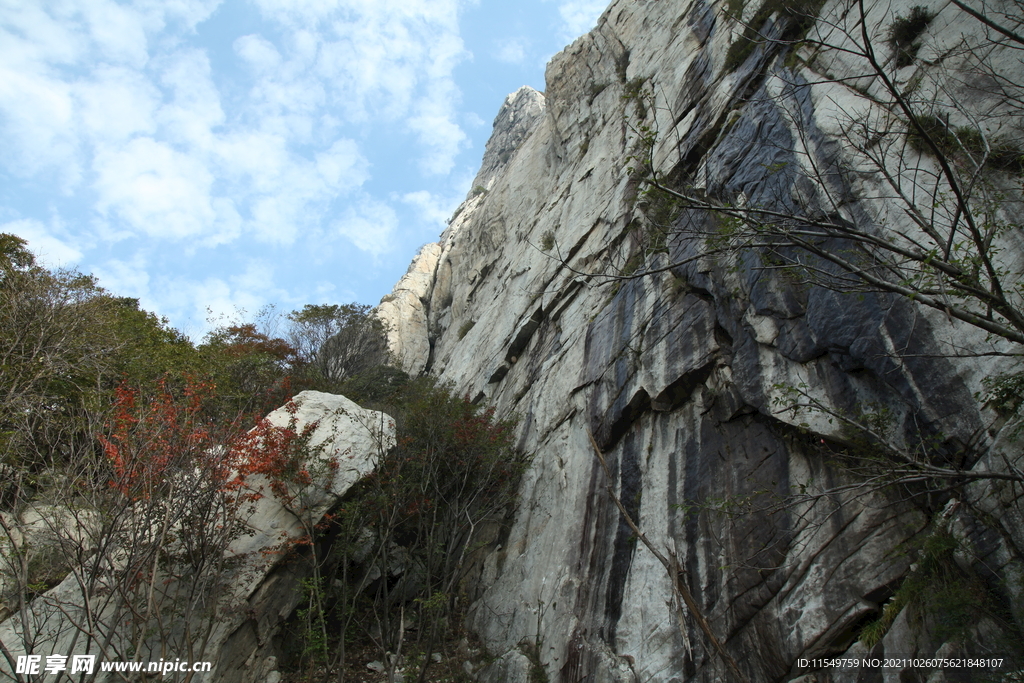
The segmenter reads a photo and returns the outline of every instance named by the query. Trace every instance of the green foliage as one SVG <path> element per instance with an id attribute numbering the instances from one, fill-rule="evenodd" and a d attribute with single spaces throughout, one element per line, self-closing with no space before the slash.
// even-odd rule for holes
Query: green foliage
<path id="1" fill-rule="evenodd" d="M 28 552 L 27 573 L 25 580 L 25 587 L 29 597 L 42 594 L 60 583 L 71 570 L 68 560 L 61 552 L 55 540 L 48 545 L 42 545 L 41 547 L 24 549 L 23 552 Z"/>
<path id="2" fill-rule="evenodd" d="M 475 320 L 468 320 L 463 322 L 458 331 L 458 339 L 461 340 L 464 338 L 475 325 Z"/>
<path id="3" fill-rule="evenodd" d="M 622 99 L 633 102 L 636 108 L 637 116 L 640 121 L 647 119 L 649 96 L 644 87 L 648 79 L 646 77 L 638 76 L 624 83 Z"/>
<path id="4" fill-rule="evenodd" d="M 379 365 L 364 371 L 343 381 L 337 388 L 339 393 L 361 405 L 368 406 L 381 405 L 394 400 L 395 396 L 400 395 L 405 389 L 410 380 L 409 375 L 400 369 L 387 365 Z"/>
<path id="5" fill-rule="evenodd" d="M 745 6 L 744 0 L 727 0 L 726 7 L 729 14 L 733 17 L 738 19 L 740 17 Z"/>
<path id="6" fill-rule="evenodd" d="M 589 85 L 588 92 L 588 104 L 593 104 L 594 100 L 607 88 L 609 84 L 605 82 L 599 83 L 593 82 Z"/>
<path id="7" fill-rule="evenodd" d="M 912 64 L 921 45 L 918 39 L 935 16 L 926 7 L 918 5 L 913 7 L 909 16 L 905 17 L 896 16 L 889 30 L 888 41 L 895 54 L 895 63 L 898 69 Z"/>
<path id="8" fill-rule="evenodd" d="M 681 296 L 690 290 L 690 285 L 686 277 L 669 272 L 669 277 L 665 282 L 665 288 L 667 293 L 673 298 Z"/>
<path id="9" fill-rule="evenodd" d="M 15 235 L 0 232 L 0 272 L 5 274 L 27 270 L 35 265 L 35 257 L 27 248 L 27 241 Z"/>
<path id="10" fill-rule="evenodd" d="M 781 21 L 785 22 L 785 27 L 779 38 L 772 41 L 780 44 L 793 43 L 801 39 L 814 23 L 823 4 L 823 0 L 765 0 L 753 17 L 749 20 L 741 37 L 731 44 L 725 58 L 724 66 L 725 72 L 732 72 L 746 61 L 758 45 L 766 42 L 761 31 L 767 22 L 774 15 Z"/>
<path id="11" fill-rule="evenodd" d="M 487 195 L 488 191 L 485 187 L 481 186 L 475 186 L 472 190 L 472 196 Z"/>
<path id="12" fill-rule="evenodd" d="M 636 251 L 627 259 L 620 272 L 621 277 L 628 277 L 637 273 L 644 263 L 644 254 L 640 251 Z"/>
<path id="13" fill-rule="evenodd" d="M 325 596 L 322 577 L 317 576 L 304 579 L 301 584 L 301 590 L 306 606 L 297 611 L 298 622 L 303 626 L 300 635 L 302 646 L 301 656 L 304 666 L 312 675 L 318 667 L 326 663 L 329 653 L 329 647 L 327 632 L 326 616 L 323 607 Z"/>
<path id="14" fill-rule="evenodd" d="M 286 402 L 292 395 L 290 376 L 295 372 L 298 363 L 297 352 L 286 340 L 270 335 L 255 322 L 232 321 L 209 332 L 203 342 L 196 350 L 201 359 L 199 375 L 211 379 L 218 387 L 217 404 L 211 407 L 215 419 L 229 419 L 240 413 L 250 413 L 255 419 Z"/>
<path id="15" fill-rule="evenodd" d="M 12 464 L 52 462 L 94 442 L 89 430 L 112 404 L 114 389 L 123 381 L 140 388 L 162 380 L 172 388 L 186 386 L 192 379 L 208 381 L 217 386 L 216 396 L 205 408 L 208 419 L 229 422 L 242 413 L 261 414 L 286 402 L 296 388 L 336 389 L 343 380 L 383 366 L 389 360 L 384 326 L 365 305 L 308 305 L 286 317 L 290 328 L 284 338 L 274 333 L 279 318 L 270 308 L 258 313 L 254 320 L 230 319 L 215 327 L 198 346 L 162 319 L 141 309 L 137 299 L 114 296 L 98 287 L 91 276 L 68 270 L 51 271 L 38 266 L 25 241 L 14 235 L 0 234 L 0 458 Z M 378 394 L 400 378 L 392 377 L 378 389 Z"/>
<path id="16" fill-rule="evenodd" d="M 674 228 L 674 224 L 682 210 L 682 204 L 677 198 L 653 186 L 642 192 L 635 205 L 643 214 L 643 218 L 633 220 L 627 227 L 630 237 L 630 253 L 617 275 L 628 277 L 641 273 L 644 267 L 655 254 L 668 254 L 668 238 Z"/>
<path id="17" fill-rule="evenodd" d="M 0 235 L 0 432 L 3 436 L 0 458 L 19 467 L 69 457 L 79 441 L 86 438 L 88 426 L 87 407 L 98 405 L 98 395 L 110 387 L 119 341 L 109 328 L 111 301 L 90 277 L 73 271 L 49 271 L 35 265 L 34 257 L 26 251 L 24 241 L 11 235 Z"/>
<path id="18" fill-rule="evenodd" d="M 342 305 L 307 305 L 299 311 L 294 311 L 287 316 L 291 324 L 288 338 L 296 350 L 298 379 L 302 387 L 334 392 L 343 380 L 388 363 L 390 359 L 386 330 L 383 323 L 370 306 L 353 303 Z"/>
<path id="19" fill-rule="evenodd" d="M 396 419 L 397 447 L 381 455 L 374 472 L 352 489 L 334 515 L 327 535 L 333 539 L 331 555 L 324 561 L 327 591 L 323 598 L 325 624 L 341 624 L 338 640 L 331 640 L 329 651 L 336 654 L 359 644 L 361 628 L 350 629 L 346 624 L 374 625 L 373 645 L 380 655 L 400 650 L 425 668 L 433 665 L 428 653 L 437 651 L 436 643 L 455 640 L 457 602 L 467 569 L 467 559 L 479 544 L 475 539 L 478 528 L 506 517 L 516 502 L 520 480 L 529 460 L 515 448 L 513 437 L 514 421 L 496 419 L 493 409 L 483 409 L 428 376 L 406 381 L 378 405 Z M 295 634 L 312 633 L 318 625 L 309 606 L 292 620 Z M 402 641 L 411 623 L 416 623 L 415 643 Z M 314 634 L 302 651 L 321 647 Z"/>
<path id="20" fill-rule="evenodd" d="M 630 52 L 628 49 L 617 55 L 615 60 L 616 72 L 617 77 L 620 83 L 625 84 L 627 81 L 627 76 L 628 66 L 630 62 Z"/>
<path id="21" fill-rule="evenodd" d="M 387 456 L 375 475 L 390 488 L 387 498 L 409 515 L 405 521 L 418 525 L 425 520 L 421 515 L 428 510 L 433 520 L 448 519 L 448 528 L 420 529 L 448 543 L 454 542 L 464 524 L 460 517 L 503 508 L 514 499 L 520 477 L 527 464 L 526 458 L 517 452 L 512 441 L 513 420 L 496 420 L 493 408 L 482 409 L 463 397 L 453 396 L 450 388 L 429 377 L 423 377 L 407 384 L 399 405 L 393 407 L 398 429 L 398 447 Z"/>
<path id="22" fill-rule="evenodd" d="M 153 382 L 168 375 L 180 376 L 201 374 L 204 368 L 204 359 L 187 337 L 170 326 L 166 318 L 159 318 L 154 314 L 140 309 L 138 299 L 122 297 L 110 297 L 109 324 L 117 342 L 118 350 L 113 359 L 113 369 L 116 374 L 136 384 Z"/>
<path id="23" fill-rule="evenodd" d="M 860 641 L 872 648 L 886 633 L 902 610 L 911 607 L 927 618 L 933 629 L 933 636 L 940 642 L 961 638 L 983 617 L 1002 619 L 1002 611 L 979 577 L 965 570 L 957 563 L 955 555 L 961 547 L 957 539 L 946 528 L 939 528 L 922 540 L 915 552 L 916 558 L 915 567 L 884 607 L 879 619 L 865 626 L 860 635 Z"/>
<path id="24" fill-rule="evenodd" d="M 651 245 L 650 249 L 655 252 L 666 250 L 667 237 L 670 229 L 681 214 L 683 209 L 683 202 L 676 196 L 656 187 L 650 187 L 643 194 L 638 204 L 650 224 L 649 228 Z"/>
<path id="25" fill-rule="evenodd" d="M 543 251 L 550 251 L 554 247 L 555 243 L 555 236 L 553 231 L 549 230 L 543 234 L 541 238 L 541 242 L 540 246 Z"/>
<path id="26" fill-rule="evenodd" d="M 934 152 L 928 141 L 929 137 L 942 155 L 961 162 L 981 165 L 1018 174 L 1024 173 L 1024 149 L 1011 140 L 1002 138 L 987 138 L 979 130 L 967 126 L 953 127 L 938 117 L 929 115 L 919 115 L 916 122 L 920 127 L 911 126 L 908 136 L 909 145 L 917 151 L 930 154 Z"/>
<path id="27" fill-rule="evenodd" d="M 530 662 L 530 667 L 528 677 L 529 683 L 549 683 L 550 679 L 545 668 L 540 658 L 540 648 L 537 643 L 527 641 L 523 641 L 520 645 L 520 650 Z"/>
<path id="28" fill-rule="evenodd" d="M 975 397 L 980 401 L 987 403 L 1005 416 L 1019 416 L 1024 402 L 1024 372 L 1011 373 L 987 377 L 983 381 L 988 393 Z M 1024 423 L 1016 427 L 1014 434 L 1017 437 L 1024 428 Z"/>

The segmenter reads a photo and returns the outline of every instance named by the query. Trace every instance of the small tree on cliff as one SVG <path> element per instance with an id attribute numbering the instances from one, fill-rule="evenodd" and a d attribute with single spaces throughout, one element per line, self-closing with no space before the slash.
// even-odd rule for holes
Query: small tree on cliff
<path id="1" fill-rule="evenodd" d="M 307 305 L 287 316 L 292 325 L 289 336 L 299 355 L 300 360 L 312 370 L 315 380 L 329 386 L 388 362 L 388 349 L 384 325 L 368 305 L 353 303 L 342 305 Z"/>

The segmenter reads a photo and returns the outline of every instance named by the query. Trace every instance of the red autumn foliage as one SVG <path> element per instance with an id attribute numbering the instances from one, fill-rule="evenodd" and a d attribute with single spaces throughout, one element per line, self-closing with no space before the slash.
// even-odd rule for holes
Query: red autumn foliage
<path id="1" fill-rule="evenodd" d="M 297 360 L 297 350 L 285 340 L 280 338 L 272 338 L 265 334 L 258 331 L 254 323 L 227 326 L 219 334 L 218 340 L 225 345 L 225 350 L 228 355 L 235 357 L 245 357 L 261 354 L 270 356 L 279 361 L 294 364 Z"/>
<path id="2" fill-rule="evenodd" d="M 199 469 L 208 477 L 226 481 L 230 465 L 219 457 L 217 446 L 225 441 L 221 430 L 213 427 L 203 415 L 203 405 L 214 395 L 214 386 L 209 382 L 188 379 L 180 396 L 176 396 L 164 379 L 159 381 L 153 394 L 145 398 L 140 390 L 123 382 L 115 389 L 113 409 L 108 421 L 106 433 L 98 438 L 112 469 L 111 485 L 132 498 L 149 498 L 168 488 L 175 474 Z"/>
<path id="3" fill-rule="evenodd" d="M 249 475 L 257 474 L 268 477 L 272 493 L 285 504 L 289 504 L 294 500 L 295 492 L 289 493 L 289 485 L 300 488 L 310 485 L 313 479 L 308 468 L 311 460 L 316 454 L 310 452 L 310 440 L 319 423 L 315 421 L 297 429 L 297 406 L 292 400 L 285 405 L 291 417 L 287 427 L 274 426 L 268 419 L 261 420 L 253 429 L 236 439 L 232 444 L 232 451 L 237 464 L 239 476 L 243 481 Z M 328 464 L 332 472 L 337 468 L 337 463 L 332 460 Z"/>
<path id="4" fill-rule="evenodd" d="M 212 482 L 225 492 L 245 487 L 246 477 L 256 474 L 265 476 L 274 495 L 285 504 L 292 503 L 296 494 L 288 489 L 300 490 L 314 482 L 308 464 L 313 461 L 323 463 L 331 475 L 340 467 L 335 458 L 321 460 L 310 450 L 310 439 L 319 424 L 315 421 L 298 429 L 296 416 L 297 405 L 290 400 L 286 406 L 291 418 L 287 427 L 277 427 L 265 418 L 249 431 L 243 433 L 238 427 L 240 419 L 224 427 L 213 426 L 204 414 L 204 406 L 215 398 L 215 386 L 209 382 L 189 379 L 179 393 L 172 391 L 165 380 L 160 380 L 151 396 L 144 396 L 141 390 L 122 382 L 115 390 L 113 409 L 108 420 L 106 434 L 98 438 L 112 469 L 111 486 L 133 499 L 150 498 L 168 489 L 176 473 L 200 471 L 207 482 Z M 256 501 L 261 494 L 251 493 L 240 498 Z"/>

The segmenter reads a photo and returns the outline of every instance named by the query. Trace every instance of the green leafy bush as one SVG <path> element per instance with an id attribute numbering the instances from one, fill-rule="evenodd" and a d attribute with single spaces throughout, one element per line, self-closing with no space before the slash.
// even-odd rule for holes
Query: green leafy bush
<path id="1" fill-rule="evenodd" d="M 553 231 L 549 230 L 542 235 L 541 240 L 541 249 L 544 251 L 550 251 L 554 247 L 555 243 L 555 236 Z"/>
<path id="2" fill-rule="evenodd" d="M 337 637 L 329 643 L 327 661 L 341 662 L 346 651 L 376 649 L 378 657 L 399 650 L 422 667 L 436 666 L 428 654 L 457 639 L 459 598 L 470 561 L 479 544 L 478 530 L 505 521 L 516 505 L 520 480 L 530 460 L 514 446 L 514 420 L 496 418 L 493 408 L 483 409 L 428 376 L 406 381 L 378 406 L 396 418 L 397 446 L 381 455 L 375 471 L 351 490 L 324 533 L 331 543 L 330 557 L 318 559 L 330 594 L 322 600 L 327 609 L 312 622 L 308 607 L 293 618 L 293 633 L 301 638 L 323 623 L 330 623 Z M 298 667 L 311 648 L 323 651 L 318 634 L 294 650 L 292 666 Z M 405 632 L 409 624 L 416 624 L 415 635 Z"/>
<path id="3" fill-rule="evenodd" d="M 912 8 L 910 15 L 903 17 L 896 17 L 889 29 L 888 41 L 895 54 L 895 63 L 898 69 L 912 64 L 921 45 L 918 39 L 924 32 L 934 16 L 926 7 L 918 5 Z"/>
<path id="4" fill-rule="evenodd" d="M 934 152 L 928 141 L 929 137 L 942 155 L 954 160 L 978 164 L 992 168 L 1019 174 L 1024 172 L 1024 149 L 1014 142 L 1005 138 L 991 137 L 987 139 L 980 130 L 966 126 L 952 126 L 938 117 L 930 115 L 921 115 L 916 118 L 920 129 L 912 126 L 908 136 L 908 142 L 915 150 L 926 153 Z"/>

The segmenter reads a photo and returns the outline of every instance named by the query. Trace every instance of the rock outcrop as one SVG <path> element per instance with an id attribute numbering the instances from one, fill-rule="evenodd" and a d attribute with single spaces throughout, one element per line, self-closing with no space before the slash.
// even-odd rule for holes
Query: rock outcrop
<path id="1" fill-rule="evenodd" d="M 157 579 L 137 578 L 144 591 L 131 586 L 123 571 L 162 523 L 158 517 L 144 517 L 142 503 L 115 510 L 79 510 L 68 504 L 52 510 L 36 508 L 20 517 L 24 532 L 12 537 L 17 541 L 27 539 L 18 552 L 34 552 L 45 540 L 63 561 L 64 580 L 0 624 L 0 641 L 6 648 L 0 660 L 0 673 L 17 680 L 13 667 L 18 656 L 31 653 L 42 657 L 38 673 L 42 675 L 48 656 L 64 657 L 69 674 L 73 655 L 96 655 L 99 662 L 162 662 L 168 651 L 191 663 L 212 661 L 216 666 L 202 680 L 244 683 L 277 679 L 274 638 L 302 598 L 301 583 L 308 575 L 307 563 L 294 561 L 295 542 L 312 534 L 312 530 L 352 485 L 372 470 L 382 451 L 394 444 L 394 423 L 386 414 L 361 408 L 342 396 L 306 390 L 295 397 L 290 404 L 267 415 L 266 424 L 303 435 L 303 446 L 311 456 L 302 466 L 311 476 L 307 486 L 275 484 L 263 474 L 251 474 L 233 496 L 245 496 L 248 502 L 233 520 L 216 514 L 204 524 L 189 516 L 189 497 L 202 486 L 179 488 L 178 500 L 168 502 L 164 509 L 177 510 L 160 539 L 153 566 Z M 228 545 L 206 553 L 198 564 L 194 554 L 203 539 L 175 539 L 183 518 L 191 535 L 216 537 L 221 524 L 239 524 Z M 211 564 L 223 570 L 208 584 L 189 582 L 202 568 Z M 95 665 L 96 681 L 123 680 L 125 673 L 103 672 Z M 77 547 L 85 563 L 76 566 L 66 561 Z M 139 516 L 134 525 L 118 527 L 117 522 Z"/>
<path id="2" fill-rule="evenodd" d="M 751 682 L 790 681 L 807 673 L 798 660 L 842 654 L 933 656 L 977 650 L 991 624 L 980 624 L 964 643 L 931 633 L 907 606 L 873 649 L 856 640 L 912 572 L 910 549 L 943 518 L 970 551 L 958 561 L 981 572 L 1022 623 L 1019 552 L 1024 543 L 1018 488 L 972 483 L 963 501 L 871 491 L 829 457 L 851 443 L 840 419 L 869 405 L 885 405 L 897 427 L 948 446 L 975 444 L 980 469 L 1021 468 L 1020 445 L 976 399 L 984 379 L 1013 367 L 998 355 L 957 359 L 949 349 L 983 349 L 985 334 L 898 296 L 810 287 L 744 256 L 701 257 L 695 240 L 682 239 L 687 225 L 709 227 L 716 217 L 695 209 L 677 210 L 661 245 L 642 233 L 652 206 L 639 190 L 644 153 L 641 124 L 656 134 L 650 157 L 662 177 L 687 178 L 710 194 L 776 199 L 809 212 L 818 200 L 798 169 L 842 163 L 839 116 L 865 104 L 877 83 L 838 80 L 855 67 L 840 54 L 802 52 L 803 67 L 756 40 L 740 64 L 724 65 L 744 27 L 726 15 L 726 2 L 616 0 L 593 30 L 551 60 L 545 95 L 523 90 L 510 96 L 498 117 L 475 187 L 437 244 L 425 249 L 394 293 L 385 299 L 395 347 L 409 372 L 432 372 L 504 414 L 520 415 L 520 445 L 535 456 L 511 530 L 484 563 L 468 622 L 498 659 L 480 675 L 488 681 L 534 681 L 539 666 L 557 681 L 732 681 L 690 614 L 678 622 L 666 570 L 635 540 L 604 488 L 609 484 L 651 541 L 676 557 L 701 610 Z M 844 190 L 853 217 L 874 230 L 906 230 L 907 220 L 879 199 L 878 179 L 865 174 Z M 881 44 L 892 14 L 909 14 L 911 3 L 867 3 Z M 934 26 L 978 33 L 952 6 L 944 6 Z M 841 25 L 847 5 L 826 2 L 816 31 Z M 919 54 L 950 58 L 948 34 L 935 33 Z M 816 673 L 832 681 L 883 680 L 879 671 Z M 591 448 L 589 431 L 609 458 L 614 480 L 607 481 Z M 900 72 L 904 81 L 929 83 L 929 70 Z M 648 277 L 628 279 L 646 248 Z M 793 493 L 825 489 L 831 494 L 794 503 Z M 782 15 L 772 13 L 764 31 L 783 31 Z M 800 401 L 820 409 L 791 410 Z M 977 522 L 982 509 L 993 524 Z"/>

